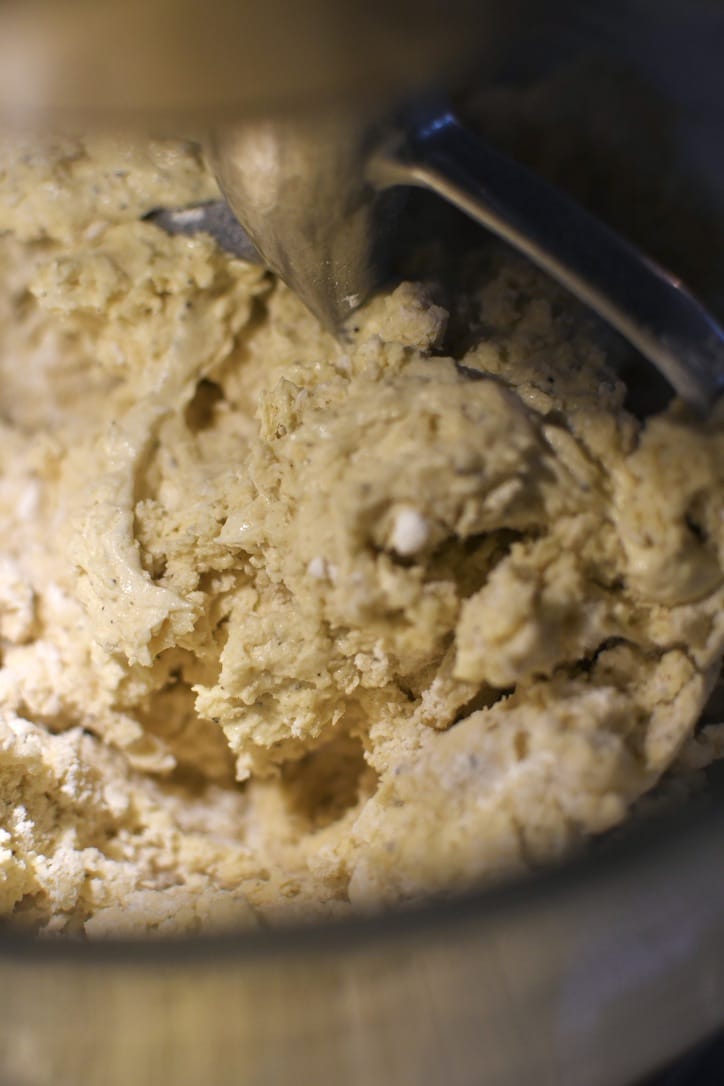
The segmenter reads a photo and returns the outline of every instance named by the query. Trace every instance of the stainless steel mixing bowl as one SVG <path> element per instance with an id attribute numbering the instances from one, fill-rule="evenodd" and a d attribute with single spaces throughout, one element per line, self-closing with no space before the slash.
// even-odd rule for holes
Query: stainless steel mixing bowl
<path id="1" fill-rule="evenodd" d="M 624 1086 L 724 1023 L 724 801 L 714 788 L 709 802 L 652 822 L 556 870 L 484 895 L 380 918 L 319 927 L 160 943 L 37 942 L 8 933 L 0 937 L 0 1082 L 5 1086 L 197 1086 L 313 1084 L 495 1086 Z M 662 147 L 692 176 L 680 231 L 635 240 L 665 247 L 657 256 L 680 268 L 721 316 L 724 214 L 714 211 L 724 175 L 724 99 L 721 66 L 724 26 L 719 3 L 579 3 L 576 31 L 533 35 L 510 52 L 507 76 L 525 83 L 581 49 L 581 21 L 596 52 L 632 66 L 636 77 L 661 92 L 660 106 L 643 112 L 636 148 Z M 542 145 L 564 133 L 574 152 L 576 130 L 587 147 L 596 122 L 592 96 L 585 105 L 558 106 L 536 137 Z M 637 209 L 624 207 L 616 226 L 637 229 Z M 672 176 L 657 166 L 653 183 L 666 197 Z M 195 101 L 204 105 L 199 81 Z"/>
<path id="2" fill-rule="evenodd" d="M 147 1086 L 213 1084 L 217 1086 L 322 1086 L 326 1084 L 418 1086 L 624 1086 L 715 1028 L 724 1017 L 724 803 L 685 819 L 666 822 L 604 852 L 516 887 L 419 912 L 320 928 L 161 944 L 99 944 L 0 942 L 0 1048 L 3 1086 Z"/>

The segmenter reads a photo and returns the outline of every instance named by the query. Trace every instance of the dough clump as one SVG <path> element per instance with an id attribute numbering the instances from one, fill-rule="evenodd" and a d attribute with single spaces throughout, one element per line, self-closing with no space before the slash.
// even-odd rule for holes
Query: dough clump
<path id="1" fill-rule="evenodd" d="M 623 408 L 625 390 L 576 306 L 523 262 L 491 249 L 465 296 L 470 345 L 455 358 L 443 354 L 448 313 L 430 283 L 406 282 L 361 310 L 345 345 L 325 334 L 292 294 L 262 270 L 227 256 L 207 236 L 170 237 L 143 216 L 159 205 L 183 207 L 217 193 L 194 145 L 71 138 L 0 148 L 0 364 L 2 376 L 0 509 L 6 527 L 0 558 L 0 915 L 33 930 L 82 934 L 174 933 L 344 913 L 453 892 L 555 859 L 617 823 L 683 754 L 694 760 L 694 728 L 720 672 L 724 641 L 724 416 L 694 421 L 678 403 L 642 424 Z"/>

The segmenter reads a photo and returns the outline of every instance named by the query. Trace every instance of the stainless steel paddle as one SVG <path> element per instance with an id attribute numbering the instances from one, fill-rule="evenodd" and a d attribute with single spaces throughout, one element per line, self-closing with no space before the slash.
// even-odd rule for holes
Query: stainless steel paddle
<path id="1" fill-rule="evenodd" d="M 524 167 L 496 151 L 466 129 L 445 102 L 435 101 L 405 110 L 383 125 L 343 114 L 311 119 L 270 120 L 219 129 L 210 143 L 210 156 L 226 199 L 265 262 L 289 284 L 328 328 L 339 334 L 351 312 L 364 301 L 380 282 L 385 234 L 394 226 L 394 194 L 406 185 L 431 189 L 526 255 L 613 326 L 661 372 L 684 400 L 706 411 L 724 391 L 724 330 L 673 274 L 660 267 L 568 197 Z"/>

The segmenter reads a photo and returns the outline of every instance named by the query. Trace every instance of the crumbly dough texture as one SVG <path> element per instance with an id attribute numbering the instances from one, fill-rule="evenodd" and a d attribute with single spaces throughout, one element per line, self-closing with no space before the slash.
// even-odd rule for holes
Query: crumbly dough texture
<path id="1" fill-rule="evenodd" d="M 681 755 L 696 763 L 695 724 L 720 671 L 724 642 L 724 417 L 693 421 L 679 404 L 643 425 L 622 409 L 624 392 L 590 330 L 567 299 L 521 260 L 493 253 L 465 298 L 475 344 L 458 360 L 440 354 L 448 316 L 427 284 L 405 283 L 362 310 L 346 344 L 334 343 L 283 284 L 220 251 L 209 237 L 170 237 L 142 217 L 158 205 L 180 206 L 214 196 L 215 187 L 193 145 L 71 138 L 54 142 L 8 140 L 0 152 L 0 359 L 2 371 L 0 506 L 5 527 L 0 560 L 0 914 L 34 930 L 83 934 L 164 933 L 327 915 L 441 894 L 550 861 L 617 823 Z"/>

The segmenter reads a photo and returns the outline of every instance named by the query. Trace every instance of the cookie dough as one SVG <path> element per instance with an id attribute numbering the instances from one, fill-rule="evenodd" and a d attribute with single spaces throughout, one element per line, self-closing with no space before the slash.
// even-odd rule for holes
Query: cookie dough
<path id="1" fill-rule="evenodd" d="M 329 916 L 447 893 L 550 861 L 619 822 L 682 754 L 692 758 L 694 726 L 719 673 L 724 645 L 724 416 L 693 420 L 678 403 L 643 424 L 623 410 L 624 393 L 594 332 L 566 297 L 520 260 L 488 252 L 463 299 L 472 345 L 456 359 L 443 353 L 448 315 L 431 283 L 404 283 L 360 312 L 345 344 L 332 340 L 285 287 L 259 269 L 226 256 L 209 237 L 170 237 L 142 217 L 157 206 L 181 206 L 215 196 L 214 184 L 192 144 L 70 138 L 53 142 L 6 140 L 0 151 L 0 507 L 5 528 L 0 557 L 0 915 L 33 930 L 79 934 L 165 933 Z"/>

